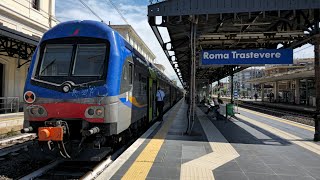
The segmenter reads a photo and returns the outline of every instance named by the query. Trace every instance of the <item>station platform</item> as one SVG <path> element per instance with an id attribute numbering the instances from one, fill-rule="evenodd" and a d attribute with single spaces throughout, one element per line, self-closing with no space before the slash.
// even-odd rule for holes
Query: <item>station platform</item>
<path id="1" fill-rule="evenodd" d="M 286 110 L 298 111 L 308 113 L 314 113 L 316 110 L 316 108 L 311 106 L 301 105 L 297 105 L 285 103 L 271 102 L 265 101 L 261 101 L 261 99 L 257 99 L 257 101 L 256 101 L 253 99 L 238 99 L 238 101 L 245 103 L 254 105 L 258 105 L 268 107 L 276 108 Z M 230 97 L 221 97 L 222 100 L 230 100 Z"/>
<path id="2" fill-rule="evenodd" d="M 217 120 L 209 113 L 208 115 L 204 113 L 206 107 L 197 107 L 197 116 L 192 131 L 191 135 L 185 135 L 187 124 L 187 104 L 182 100 L 169 111 L 165 114 L 163 123 L 157 122 L 141 137 L 133 144 L 104 171 L 100 175 L 97 179 L 187 179 L 246 180 L 265 180 L 269 179 L 284 180 L 311 180 L 320 179 L 320 144 L 312 141 L 314 132 L 313 127 L 293 122 L 283 119 L 260 113 L 250 110 L 239 108 L 240 113 L 228 120 Z"/>
<path id="3" fill-rule="evenodd" d="M 9 132 L 13 132 L 22 130 L 24 118 L 24 113 L 22 112 L 18 112 L 20 113 L 12 113 L 4 114 L 0 114 L 0 135 L 5 134 Z"/>

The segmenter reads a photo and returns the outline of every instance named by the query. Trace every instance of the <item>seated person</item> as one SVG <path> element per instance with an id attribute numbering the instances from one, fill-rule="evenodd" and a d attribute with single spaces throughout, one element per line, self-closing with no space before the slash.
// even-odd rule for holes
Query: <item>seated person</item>
<path id="1" fill-rule="evenodd" d="M 208 108 L 207 112 L 206 113 L 207 115 L 210 111 L 211 110 L 215 110 L 219 109 L 219 102 L 214 98 L 212 98 L 207 106 Z"/>

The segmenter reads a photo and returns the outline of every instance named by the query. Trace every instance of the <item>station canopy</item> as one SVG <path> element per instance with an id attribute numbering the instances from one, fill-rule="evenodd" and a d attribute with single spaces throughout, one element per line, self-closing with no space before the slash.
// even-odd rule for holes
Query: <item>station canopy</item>
<path id="1" fill-rule="evenodd" d="M 190 44 L 191 26 L 193 22 L 197 27 L 196 33 L 197 62 L 196 79 L 201 80 L 206 79 L 210 82 L 213 82 L 249 67 L 248 65 L 244 66 L 234 65 L 230 66 L 214 66 L 207 68 L 199 67 L 199 55 L 202 50 L 224 50 L 247 49 L 262 49 L 295 48 L 301 46 L 307 43 L 312 43 L 316 34 L 315 21 L 319 18 L 320 0 L 213 0 L 194 0 L 190 1 L 180 0 L 169 0 L 160 2 L 158 0 L 152 2 L 148 7 L 148 11 L 149 23 L 152 29 L 169 60 L 176 72 L 181 82 L 189 82 L 191 75 L 191 49 Z M 166 27 L 170 37 L 170 42 L 164 42 L 158 27 Z"/>
<path id="2" fill-rule="evenodd" d="M 30 62 L 32 55 L 34 52 L 39 41 L 40 41 L 40 37 L 35 36 L 31 36 L 18 31 L 7 27 L 0 23 L 0 56 L 6 56 L 16 58 L 18 59 L 18 68 L 19 68 L 29 62 Z"/>

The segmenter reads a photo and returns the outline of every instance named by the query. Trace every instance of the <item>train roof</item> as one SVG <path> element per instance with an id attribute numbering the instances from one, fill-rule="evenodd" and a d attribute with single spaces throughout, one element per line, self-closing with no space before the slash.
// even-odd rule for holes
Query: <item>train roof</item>
<path id="1" fill-rule="evenodd" d="M 50 39 L 63 38 L 75 36 L 89 37 L 105 39 L 106 38 L 108 34 L 115 32 L 115 31 L 106 24 L 101 22 L 89 20 L 73 20 L 75 21 L 71 21 L 63 22 L 55 26 L 44 34 L 41 40 L 42 41 L 48 40 Z M 88 26 L 90 26 L 89 30 Z M 121 34 L 116 33 L 119 35 Z"/>
<path id="2" fill-rule="evenodd" d="M 154 71 L 155 71 L 158 77 L 159 78 L 168 82 L 172 85 L 177 87 L 176 85 L 153 64 L 149 62 L 134 48 L 129 44 L 125 38 L 121 36 L 121 34 L 116 31 L 106 24 L 102 22 L 90 20 L 73 20 L 75 21 L 71 21 L 63 22 L 55 26 L 44 34 L 41 40 L 41 42 L 52 39 L 64 38 L 69 37 L 77 36 L 98 38 L 102 39 L 106 39 L 110 33 L 112 33 L 116 32 L 116 35 L 121 37 L 125 43 L 126 47 L 127 47 L 134 52 L 135 56 L 139 57 L 140 62 L 144 64 L 145 64 L 145 66 L 150 68 Z M 90 26 L 90 28 L 87 27 Z"/>

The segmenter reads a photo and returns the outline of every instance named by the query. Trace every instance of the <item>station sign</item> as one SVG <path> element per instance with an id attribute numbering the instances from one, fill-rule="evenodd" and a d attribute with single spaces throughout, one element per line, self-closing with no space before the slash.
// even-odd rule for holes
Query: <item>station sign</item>
<path id="1" fill-rule="evenodd" d="M 203 50 L 201 53 L 201 58 L 200 65 L 208 66 L 209 65 L 238 65 L 242 64 L 253 65 L 276 64 L 293 64 L 293 49 L 262 49 L 260 50 L 256 49 L 254 50 Z"/>
<path id="2" fill-rule="evenodd" d="M 234 98 L 237 99 L 238 97 L 238 91 L 234 91 Z"/>

